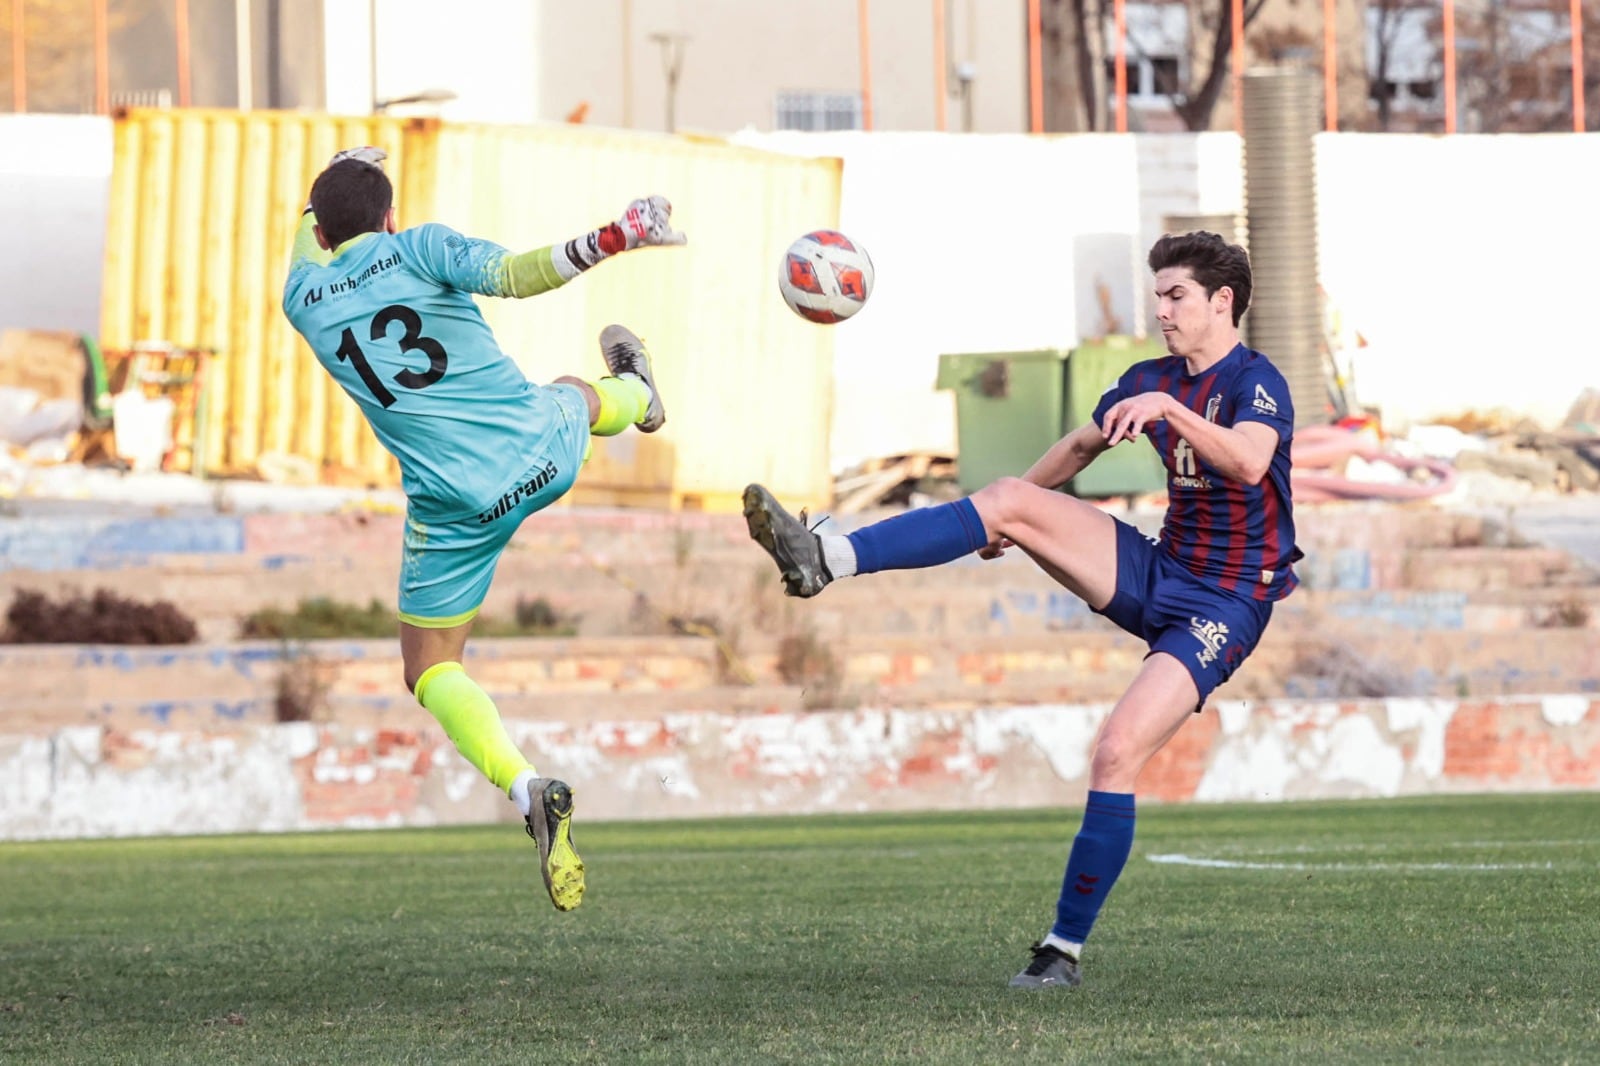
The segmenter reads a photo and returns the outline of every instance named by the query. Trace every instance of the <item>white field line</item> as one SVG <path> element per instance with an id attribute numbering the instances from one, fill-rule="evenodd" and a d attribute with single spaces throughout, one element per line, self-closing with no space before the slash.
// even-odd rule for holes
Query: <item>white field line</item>
<path id="1" fill-rule="evenodd" d="M 1264 862 L 1217 859 L 1170 853 L 1145 856 L 1149 861 L 1161 864 L 1227 869 L 1294 871 L 1472 871 L 1555 870 L 1555 863 L 1387 863 L 1383 862 L 1361 863 L 1334 862 L 1330 863 Z"/>
<path id="2" fill-rule="evenodd" d="M 1312 853 L 1413 851 L 1417 849 L 1415 841 L 1360 842 L 1342 841 L 1328 844 L 1304 843 L 1285 847 L 1255 846 L 1220 843 L 1215 846 L 1216 850 L 1255 857 Z M 1600 835 L 1588 838 L 1522 840 L 1480 840 L 1429 842 L 1426 846 L 1431 850 L 1463 850 L 1491 851 L 1513 849 L 1592 847 L 1600 843 Z"/>

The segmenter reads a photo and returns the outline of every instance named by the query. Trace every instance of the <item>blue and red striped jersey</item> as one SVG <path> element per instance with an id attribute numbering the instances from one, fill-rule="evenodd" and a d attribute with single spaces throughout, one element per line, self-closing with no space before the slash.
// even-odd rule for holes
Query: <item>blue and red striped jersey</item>
<path id="1" fill-rule="evenodd" d="M 1108 409 L 1120 400 L 1147 392 L 1165 392 L 1208 420 L 1228 428 L 1247 420 L 1266 424 L 1277 430 L 1279 441 L 1265 479 L 1254 486 L 1228 480 L 1198 456 L 1165 420 L 1145 426 L 1145 433 L 1167 467 L 1169 503 L 1160 538 L 1163 548 L 1189 571 L 1227 591 L 1259 600 L 1276 601 L 1286 596 L 1299 584 L 1291 565 L 1303 556 L 1296 546 L 1290 477 L 1294 411 L 1286 380 L 1266 356 L 1239 344 L 1221 361 L 1197 375 L 1190 375 L 1183 357 L 1167 356 L 1134 364 L 1101 398 L 1092 417 L 1101 426 Z"/>

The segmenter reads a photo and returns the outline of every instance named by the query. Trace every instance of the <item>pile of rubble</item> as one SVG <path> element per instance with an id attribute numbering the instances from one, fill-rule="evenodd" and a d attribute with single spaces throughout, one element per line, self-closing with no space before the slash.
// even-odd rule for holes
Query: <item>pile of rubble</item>
<path id="1" fill-rule="evenodd" d="M 1332 425 L 1298 428 L 1293 451 L 1293 482 L 1297 502 L 1344 500 L 1419 500 L 1505 502 L 1527 497 L 1600 492 L 1600 390 L 1592 389 L 1581 395 L 1559 427 L 1552 430 L 1515 415 L 1470 414 L 1387 433 L 1373 416 L 1350 417 Z M 836 476 L 834 514 L 844 515 L 875 508 L 914 506 L 958 497 L 956 457 L 921 453 L 888 456 L 857 464 Z"/>

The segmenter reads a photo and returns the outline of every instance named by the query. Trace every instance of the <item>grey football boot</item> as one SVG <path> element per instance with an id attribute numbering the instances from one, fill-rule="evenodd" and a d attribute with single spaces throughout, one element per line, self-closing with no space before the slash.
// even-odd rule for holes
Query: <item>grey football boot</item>
<path id="1" fill-rule="evenodd" d="M 1032 945 L 1032 958 L 1029 964 L 1009 981 L 1009 987 L 1027 989 L 1069 988 L 1078 986 L 1081 982 L 1078 960 L 1053 946 L 1042 943 Z"/>
<path id="2" fill-rule="evenodd" d="M 553 903 L 558 910 L 569 911 L 580 905 L 585 888 L 585 866 L 572 841 L 571 822 L 574 807 L 572 789 L 564 781 L 539 777 L 530 781 L 528 787 L 532 805 L 526 820 L 526 831 L 538 846 L 542 879 Z"/>
<path id="3" fill-rule="evenodd" d="M 650 355 L 640 339 L 624 326 L 613 324 L 603 328 L 599 340 L 605 362 L 612 375 L 620 377 L 625 374 L 632 374 L 640 378 L 650 391 L 651 397 L 645 416 L 636 426 L 643 433 L 654 433 L 662 427 L 666 419 L 664 408 L 652 371 Z"/>
<path id="4" fill-rule="evenodd" d="M 780 568 L 787 595 L 805 598 L 817 595 L 833 578 L 824 561 L 820 538 L 781 506 L 767 489 L 758 484 L 750 484 L 743 492 L 743 508 L 750 536 L 765 549 Z"/>

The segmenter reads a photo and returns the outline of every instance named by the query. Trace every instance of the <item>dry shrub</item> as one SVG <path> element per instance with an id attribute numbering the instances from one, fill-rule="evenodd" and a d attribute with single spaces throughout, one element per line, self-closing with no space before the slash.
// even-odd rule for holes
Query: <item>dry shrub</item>
<path id="1" fill-rule="evenodd" d="M 1589 604 L 1582 599 L 1575 596 L 1560 601 L 1550 606 L 1536 619 L 1535 624 L 1538 628 L 1587 628 L 1590 622 L 1591 610 Z"/>
<path id="2" fill-rule="evenodd" d="M 1371 658 L 1349 644 L 1334 639 L 1301 637 L 1285 686 L 1291 695 L 1315 698 L 1376 698 L 1419 695 L 1422 688 L 1417 678 L 1390 660 Z"/>
<path id="3" fill-rule="evenodd" d="M 193 643 L 199 638 L 195 622 L 169 601 L 142 602 L 126 598 L 106 589 L 98 589 L 88 598 L 72 591 L 55 600 L 34 590 L 18 590 L 7 612 L 0 643 L 31 644 L 175 645 Z"/>
<path id="4" fill-rule="evenodd" d="M 788 684 L 801 686 L 803 690 L 802 704 L 809 709 L 837 708 L 843 705 L 843 668 L 830 648 L 811 631 L 805 630 L 783 636 L 779 641 L 776 667 L 781 678 Z"/>

